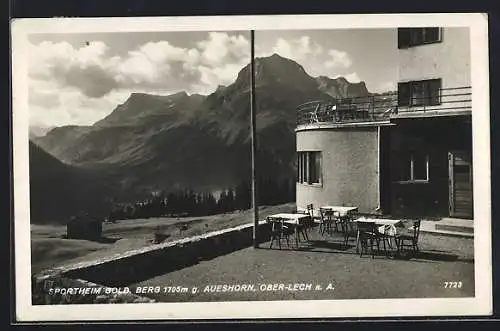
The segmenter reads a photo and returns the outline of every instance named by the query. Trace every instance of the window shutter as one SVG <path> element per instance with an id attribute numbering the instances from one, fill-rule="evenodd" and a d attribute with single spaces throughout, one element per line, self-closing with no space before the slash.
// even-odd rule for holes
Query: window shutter
<path id="1" fill-rule="evenodd" d="M 413 81 L 410 86 L 411 101 L 411 105 L 416 106 L 425 105 L 427 101 L 427 95 L 428 97 L 426 85 L 427 87 L 427 85 L 425 81 Z"/>
<path id="2" fill-rule="evenodd" d="M 411 46 L 418 45 L 422 44 L 424 39 L 423 34 L 424 29 L 422 28 L 411 28 L 410 31 L 410 40 L 409 42 Z"/>
<path id="3" fill-rule="evenodd" d="M 398 106 L 409 106 L 410 92 L 410 84 L 408 83 L 398 83 Z"/>
<path id="4" fill-rule="evenodd" d="M 310 182 L 309 169 L 309 154 L 308 152 L 304 152 L 304 169 L 305 167 L 304 176 L 304 181 L 305 183 L 309 183 Z"/>
<path id="5" fill-rule="evenodd" d="M 301 182 L 300 178 L 301 170 L 301 165 L 300 152 L 298 152 L 297 155 L 297 175 L 296 173 L 297 178 L 297 182 Z"/>
<path id="6" fill-rule="evenodd" d="M 428 93 L 429 99 L 429 104 L 432 105 L 437 105 L 441 104 L 441 79 L 435 79 L 427 82 Z"/>
<path id="7" fill-rule="evenodd" d="M 315 183 L 316 174 L 315 172 L 316 168 L 315 159 L 316 153 L 314 152 L 309 152 L 309 165 L 308 163 L 309 171 L 309 184 Z"/>
<path id="8" fill-rule="evenodd" d="M 316 155 L 316 177 L 317 175 L 316 182 L 319 183 L 320 183 L 322 175 L 321 160 L 322 156 L 321 152 L 317 152 Z"/>
<path id="9" fill-rule="evenodd" d="M 425 28 L 424 31 L 424 38 L 423 42 L 435 42 L 440 40 L 440 33 L 439 28 L 435 27 L 431 27 L 433 28 Z"/>
<path id="10" fill-rule="evenodd" d="M 407 48 L 410 46 L 410 29 L 408 28 L 398 28 L 398 49 L 402 49 Z"/>

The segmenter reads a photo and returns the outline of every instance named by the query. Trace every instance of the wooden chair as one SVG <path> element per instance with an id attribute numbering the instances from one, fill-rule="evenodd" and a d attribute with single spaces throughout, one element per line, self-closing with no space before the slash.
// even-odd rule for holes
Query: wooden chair
<path id="1" fill-rule="evenodd" d="M 335 232 L 339 232 L 339 228 L 341 223 L 342 218 L 348 217 L 346 218 L 350 219 L 349 215 L 345 215 L 341 216 L 340 212 L 337 212 L 333 211 L 332 220 L 332 228 L 334 228 Z"/>
<path id="2" fill-rule="evenodd" d="M 351 217 L 348 215 L 344 215 L 346 216 L 340 216 L 339 220 L 340 224 L 341 232 L 343 236 L 343 246 L 346 250 L 348 247 L 348 243 L 350 238 L 357 238 L 358 230 L 357 223 L 352 221 Z"/>
<path id="3" fill-rule="evenodd" d="M 303 222 L 302 226 L 307 236 L 307 232 L 310 232 L 311 230 L 314 225 L 314 220 L 311 218 L 313 217 L 309 217 L 307 221 Z M 301 214 L 310 216 L 311 215 L 307 209 L 299 208 L 297 208 L 296 211 L 297 214 Z"/>
<path id="4" fill-rule="evenodd" d="M 288 229 L 288 233 L 290 234 L 294 234 L 295 239 L 295 243 L 298 249 L 300 241 L 302 241 L 301 236 L 306 242 L 309 241 L 308 232 L 307 228 L 305 223 L 298 224 L 292 223 L 288 223 L 285 225 Z"/>
<path id="5" fill-rule="evenodd" d="M 314 208 L 313 204 L 308 204 L 306 208 L 307 208 L 307 213 L 310 217 L 310 225 L 309 230 L 310 230 L 315 226 L 317 217 L 314 214 Z"/>
<path id="6" fill-rule="evenodd" d="M 272 248 L 274 242 L 277 241 L 279 249 L 283 248 L 282 247 L 281 244 L 281 240 L 284 239 L 286 240 L 287 246 L 289 246 L 289 227 L 285 224 L 284 219 L 273 219 L 267 218 L 267 222 L 271 224 L 271 237 L 270 248 Z"/>
<path id="7" fill-rule="evenodd" d="M 389 254 L 387 248 L 392 248 L 391 239 L 393 236 L 390 235 L 391 227 L 391 225 L 384 225 L 382 231 L 380 231 L 380 228 L 375 229 L 379 231 L 376 232 L 377 238 L 377 249 L 380 250 L 380 243 L 382 240 L 384 252 L 386 256 Z"/>
<path id="8" fill-rule="evenodd" d="M 290 225 L 288 223 L 287 226 L 292 227 L 297 227 L 297 232 L 299 236 L 299 241 L 300 239 L 300 235 L 302 235 L 303 239 L 307 241 L 309 240 L 308 233 L 308 232 L 311 227 L 310 222 L 311 224 L 310 218 L 306 219 L 308 220 L 302 222 L 302 223 Z"/>
<path id="9" fill-rule="evenodd" d="M 360 257 L 362 257 L 364 253 L 368 253 L 368 249 L 369 249 L 373 260 L 374 256 L 374 251 L 373 247 L 378 243 L 377 227 L 375 223 L 371 222 L 367 222 L 357 221 L 358 233 L 358 239 L 359 237 L 358 245 L 361 244 L 361 249 L 359 250 L 360 254 Z"/>
<path id="10" fill-rule="evenodd" d="M 405 247 L 411 247 L 412 251 L 415 253 L 419 251 L 418 243 L 420 228 L 421 220 L 416 220 L 418 221 L 414 221 L 409 234 L 395 234 L 395 240 L 397 247 L 399 253 L 405 250 Z"/>
<path id="11" fill-rule="evenodd" d="M 323 235 L 326 233 L 331 234 L 334 222 L 334 215 L 333 211 L 326 209 L 320 208 L 320 224 L 318 230 L 321 235 Z"/>

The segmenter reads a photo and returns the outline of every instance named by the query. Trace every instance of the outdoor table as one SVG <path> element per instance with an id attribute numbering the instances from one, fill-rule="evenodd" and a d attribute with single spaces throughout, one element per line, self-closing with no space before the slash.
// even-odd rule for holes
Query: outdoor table
<path id="1" fill-rule="evenodd" d="M 308 209 L 307 208 L 297 207 L 297 213 L 300 214 L 310 215 L 310 213 Z M 312 216 L 314 219 L 318 219 L 320 216 L 320 214 L 319 209 L 313 209 L 312 212 Z"/>
<path id="2" fill-rule="evenodd" d="M 383 234 L 387 234 L 390 236 L 395 236 L 398 232 L 398 228 L 402 228 L 404 224 L 401 220 L 388 219 L 372 218 L 368 218 L 362 217 L 351 221 L 354 222 L 360 222 L 375 223 L 378 227 L 378 231 Z M 358 246 L 359 242 L 359 229 L 357 233 L 356 244 L 356 252 L 359 252 Z M 386 232 L 385 226 L 389 225 L 389 231 Z"/>
<path id="3" fill-rule="evenodd" d="M 302 214 L 306 214 L 308 211 L 306 208 L 298 207 L 297 208 L 297 213 Z"/>
<path id="4" fill-rule="evenodd" d="M 303 223 L 308 221 L 310 216 L 306 214 L 296 213 L 279 213 L 277 214 L 270 215 L 266 218 L 271 221 L 278 219 L 283 219 L 285 224 L 286 223 L 294 225 L 294 231 L 296 240 L 296 244 L 298 248 L 299 236 L 298 229 L 298 225 L 302 225 Z"/>
<path id="5" fill-rule="evenodd" d="M 339 214 L 339 216 L 345 216 L 355 212 L 358 210 L 358 207 L 350 206 L 333 206 L 327 205 L 329 206 L 322 206 L 321 208 L 335 212 Z"/>

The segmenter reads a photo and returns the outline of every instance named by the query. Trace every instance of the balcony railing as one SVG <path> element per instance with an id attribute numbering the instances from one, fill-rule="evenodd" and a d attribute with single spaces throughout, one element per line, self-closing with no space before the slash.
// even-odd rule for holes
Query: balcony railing
<path id="1" fill-rule="evenodd" d="M 437 114 L 471 110 L 471 87 L 458 87 L 441 89 L 436 93 L 429 97 L 408 96 L 408 100 L 401 100 L 398 103 L 398 92 L 370 96 L 339 99 L 327 101 L 320 100 L 316 101 L 308 102 L 297 107 L 297 124 L 301 125 L 319 123 L 347 123 L 368 122 L 387 121 L 392 117 L 409 113 L 426 113 L 431 116 Z"/>

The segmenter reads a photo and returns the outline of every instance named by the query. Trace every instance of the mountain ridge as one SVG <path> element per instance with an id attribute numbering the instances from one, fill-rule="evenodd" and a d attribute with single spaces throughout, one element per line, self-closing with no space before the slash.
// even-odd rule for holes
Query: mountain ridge
<path id="1" fill-rule="evenodd" d="M 166 96 L 134 93 L 108 115 L 91 126 L 68 126 L 54 129 L 36 142 L 47 152 L 71 167 L 112 174 L 112 184 L 124 192 L 123 199 L 133 199 L 145 192 L 183 188 L 221 190 L 235 185 L 242 180 L 250 181 L 250 85 L 250 64 L 240 70 L 235 81 L 227 86 L 219 86 L 212 94 L 204 95 L 179 92 Z M 269 57 L 257 58 L 255 62 L 256 83 L 257 135 L 258 151 L 257 162 L 261 179 L 294 181 L 295 171 L 295 144 L 296 108 L 299 104 L 309 101 L 369 95 L 364 82 L 352 84 L 345 79 L 315 78 L 307 74 L 302 66 L 294 61 L 275 54 Z"/>

